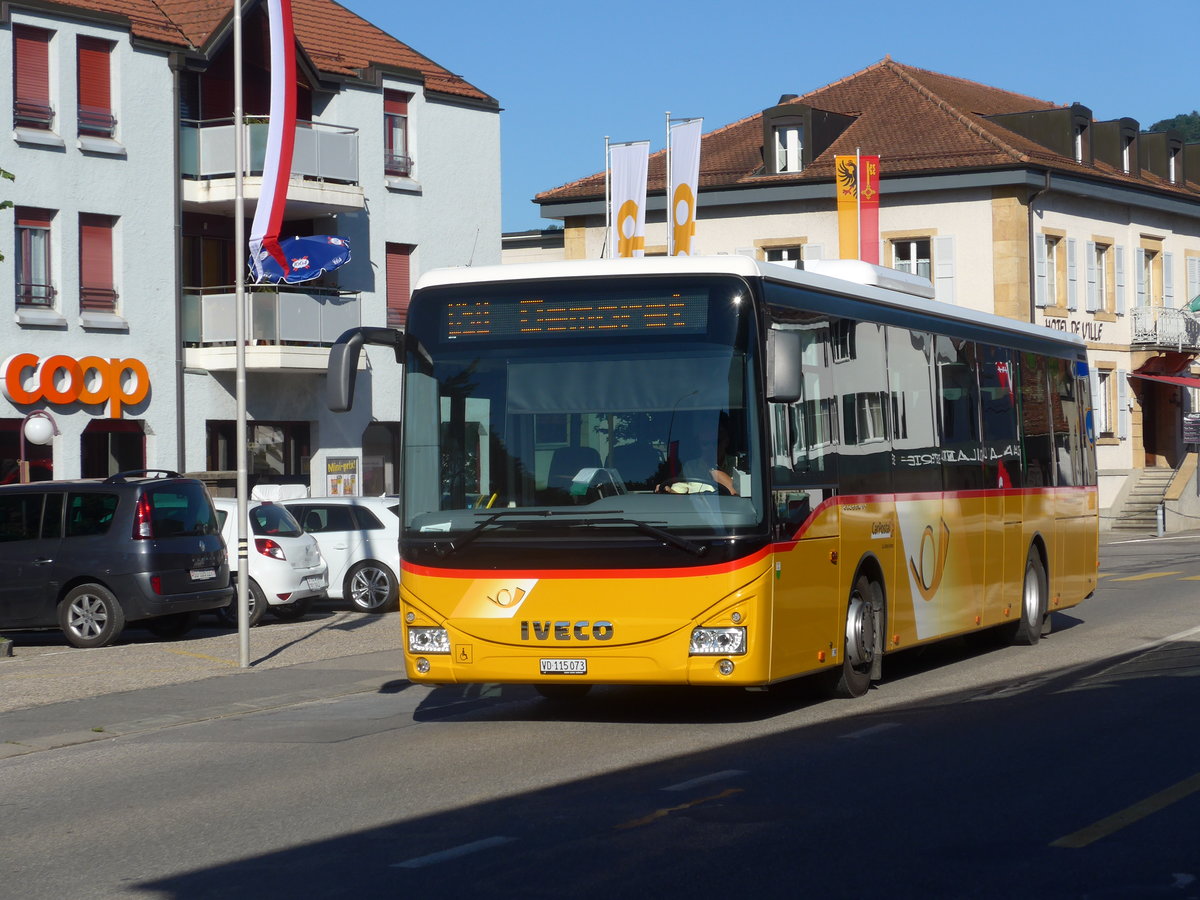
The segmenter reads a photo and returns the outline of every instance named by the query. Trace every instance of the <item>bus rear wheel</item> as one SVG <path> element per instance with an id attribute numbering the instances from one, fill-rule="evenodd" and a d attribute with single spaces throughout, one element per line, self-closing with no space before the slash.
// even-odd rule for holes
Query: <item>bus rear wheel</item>
<path id="1" fill-rule="evenodd" d="M 1012 627 L 1011 638 L 1013 644 L 1031 646 L 1038 643 L 1043 632 L 1043 625 L 1048 613 L 1047 595 L 1048 589 L 1045 568 L 1036 548 L 1031 548 L 1026 563 L 1022 585 L 1021 608 L 1020 621 Z"/>
<path id="2" fill-rule="evenodd" d="M 842 664 L 832 691 L 836 697 L 853 698 L 861 696 L 868 691 L 881 649 L 882 619 L 882 600 L 880 587 L 866 575 L 860 575 L 856 580 L 848 601 Z"/>

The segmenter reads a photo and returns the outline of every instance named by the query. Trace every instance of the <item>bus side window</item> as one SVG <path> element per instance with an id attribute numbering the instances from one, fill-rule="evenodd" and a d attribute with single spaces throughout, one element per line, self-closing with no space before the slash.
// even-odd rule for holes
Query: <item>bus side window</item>
<path id="1" fill-rule="evenodd" d="M 979 344 L 978 369 L 982 417 L 982 444 L 984 479 L 984 488 L 1003 488 L 1018 487 L 1022 484 L 1017 421 L 1017 402 L 1012 354 L 1006 349 Z"/>
<path id="2" fill-rule="evenodd" d="M 1022 353 L 1019 370 L 1024 463 L 1023 487 L 1044 487 L 1053 485 L 1053 449 L 1051 441 L 1050 412 L 1047 400 L 1047 382 L 1046 359 L 1031 353 Z"/>

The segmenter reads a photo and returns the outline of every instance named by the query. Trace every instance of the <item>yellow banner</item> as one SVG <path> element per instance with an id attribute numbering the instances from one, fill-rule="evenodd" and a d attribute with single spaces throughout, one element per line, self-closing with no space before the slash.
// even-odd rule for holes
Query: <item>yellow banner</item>
<path id="1" fill-rule="evenodd" d="M 839 243 L 839 259 L 859 259 L 858 165 L 856 156 L 835 156 L 835 179 L 837 203 Z"/>

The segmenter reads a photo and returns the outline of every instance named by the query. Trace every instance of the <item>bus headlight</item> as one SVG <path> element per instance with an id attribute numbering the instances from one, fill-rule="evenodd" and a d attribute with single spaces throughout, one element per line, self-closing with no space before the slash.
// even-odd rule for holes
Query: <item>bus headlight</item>
<path id="1" fill-rule="evenodd" d="M 408 629 L 408 648 L 410 653 L 435 654 L 450 654 L 450 646 L 447 629 L 440 627 L 410 627 Z"/>
<path id="2" fill-rule="evenodd" d="M 728 627 L 714 628 L 698 627 L 692 631 L 689 650 L 689 655 L 743 655 L 746 651 L 746 627 Z"/>

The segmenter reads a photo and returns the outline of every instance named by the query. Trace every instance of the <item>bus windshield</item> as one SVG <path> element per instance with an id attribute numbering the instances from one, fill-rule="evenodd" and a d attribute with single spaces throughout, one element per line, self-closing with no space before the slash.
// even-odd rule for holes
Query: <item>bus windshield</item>
<path id="1" fill-rule="evenodd" d="M 658 542 L 689 549 L 690 541 L 747 534 L 762 529 L 764 505 L 757 418 L 754 304 L 747 283 L 727 275 L 462 285 L 418 291 L 409 309 L 403 441 L 403 520 L 406 538 L 419 544 L 439 542 L 450 551 L 470 543 L 563 541 L 587 531 L 587 540 L 610 535 L 616 541 Z"/>

